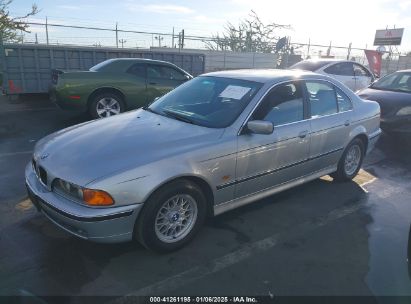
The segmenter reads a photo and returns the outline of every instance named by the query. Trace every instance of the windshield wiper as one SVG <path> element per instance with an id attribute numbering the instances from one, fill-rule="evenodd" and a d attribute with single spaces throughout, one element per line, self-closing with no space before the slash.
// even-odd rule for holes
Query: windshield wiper
<path id="1" fill-rule="evenodd" d="M 168 116 L 173 118 L 187 123 L 194 124 L 193 120 L 192 120 L 186 116 L 173 111 L 167 110 L 163 110 L 163 114 L 164 113 Z"/>

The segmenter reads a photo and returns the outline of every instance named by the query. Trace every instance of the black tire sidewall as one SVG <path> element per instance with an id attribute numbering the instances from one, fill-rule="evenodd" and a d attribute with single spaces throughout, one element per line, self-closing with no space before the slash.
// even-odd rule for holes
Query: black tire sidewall
<path id="1" fill-rule="evenodd" d="M 111 98 L 115 99 L 119 102 L 120 108 L 120 113 L 123 113 L 125 110 L 125 105 L 123 99 L 120 95 L 114 93 L 108 92 L 106 93 L 101 93 L 95 96 L 90 104 L 89 109 L 89 114 L 93 117 L 91 118 L 97 119 L 102 118 L 97 114 L 97 110 L 96 108 L 98 101 L 99 101 L 104 98 Z"/>
<path id="2" fill-rule="evenodd" d="M 145 203 L 139 215 L 135 225 L 134 232 L 135 237 L 148 249 L 161 253 L 170 252 L 178 249 L 190 242 L 200 229 L 205 220 L 207 212 L 206 199 L 200 188 L 195 184 L 186 180 L 177 180 L 179 181 L 172 182 L 162 187 L 152 194 L 148 200 Z M 155 232 L 154 224 L 158 211 L 167 199 L 179 194 L 187 194 L 193 197 L 197 204 L 197 218 L 193 227 L 186 237 L 179 241 L 174 243 L 165 243 L 158 238 Z"/>
<path id="3" fill-rule="evenodd" d="M 336 176 L 337 180 L 350 180 L 354 178 L 358 173 L 361 168 L 362 164 L 365 154 L 365 146 L 362 140 L 358 138 L 355 138 L 355 139 L 351 141 L 345 150 L 339 162 L 338 167 L 338 171 L 336 172 Z M 353 145 L 358 145 L 360 148 L 361 154 L 361 158 L 358 166 L 356 170 L 350 175 L 347 174 L 345 170 L 345 160 L 350 149 Z"/>

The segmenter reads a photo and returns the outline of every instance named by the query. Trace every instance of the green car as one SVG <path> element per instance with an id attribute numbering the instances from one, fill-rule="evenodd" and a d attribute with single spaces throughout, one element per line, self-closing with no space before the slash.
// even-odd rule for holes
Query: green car
<path id="1" fill-rule="evenodd" d="M 188 80 L 193 78 L 190 74 L 173 64 L 167 62 L 147 59 L 122 58 L 107 60 L 96 65 L 88 71 L 64 72 L 60 70 L 53 70 L 52 77 L 52 85 L 50 89 L 50 97 L 61 109 L 73 110 L 88 111 L 93 118 L 103 118 L 118 114 L 128 110 L 141 107 L 151 102 L 156 98 L 163 95 Z"/>

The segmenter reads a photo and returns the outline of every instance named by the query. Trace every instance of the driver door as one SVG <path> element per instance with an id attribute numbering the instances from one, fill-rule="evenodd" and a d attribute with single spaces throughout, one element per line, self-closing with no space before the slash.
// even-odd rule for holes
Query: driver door
<path id="1" fill-rule="evenodd" d="M 251 133 L 245 130 L 238 138 L 238 153 L 237 160 L 235 197 L 239 198 L 286 182 L 304 175 L 308 169 L 306 160 L 309 156 L 310 134 L 310 121 L 306 120 L 307 112 L 306 103 L 303 97 L 303 89 L 301 81 L 296 81 L 278 85 L 269 92 L 254 112 L 249 120 L 264 120 L 272 122 L 274 126 L 274 130 L 272 134 L 267 135 Z"/>

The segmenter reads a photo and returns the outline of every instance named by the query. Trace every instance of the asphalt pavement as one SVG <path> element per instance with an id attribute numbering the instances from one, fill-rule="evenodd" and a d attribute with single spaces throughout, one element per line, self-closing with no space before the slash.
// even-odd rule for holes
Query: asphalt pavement
<path id="1" fill-rule="evenodd" d="M 360 174 L 353 182 L 337 183 L 325 177 L 208 220 L 205 226 L 192 243 L 177 252 L 161 255 L 148 251 L 137 243 L 129 243 L 110 245 L 92 243 L 78 239 L 62 231 L 35 210 L 27 197 L 24 182 L 24 167 L 29 162 L 35 142 L 45 135 L 88 119 L 87 115 L 61 111 L 47 101 L 47 96 L 27 96 L 24 100 L 11 102 L 0 98 L 0 296 L 31 294 L 38 296 L 65 295 L 69 296 L 90 295 L 114 296 L 109 300 L 120 303 L 125 295 L 242 295 L 251 296 L 264 295 L 274 298 L 278 296 L 407 296 L 398 299 L 398 303 L 411 303 L 411 285 L 407 261 L 407 252 L 411 215 L 411 135 L 395 136 L 383 134 L 373 152 L 367 158 Z M 388 298 L 378 298 L 377 302 L 385 302 Z"/>

